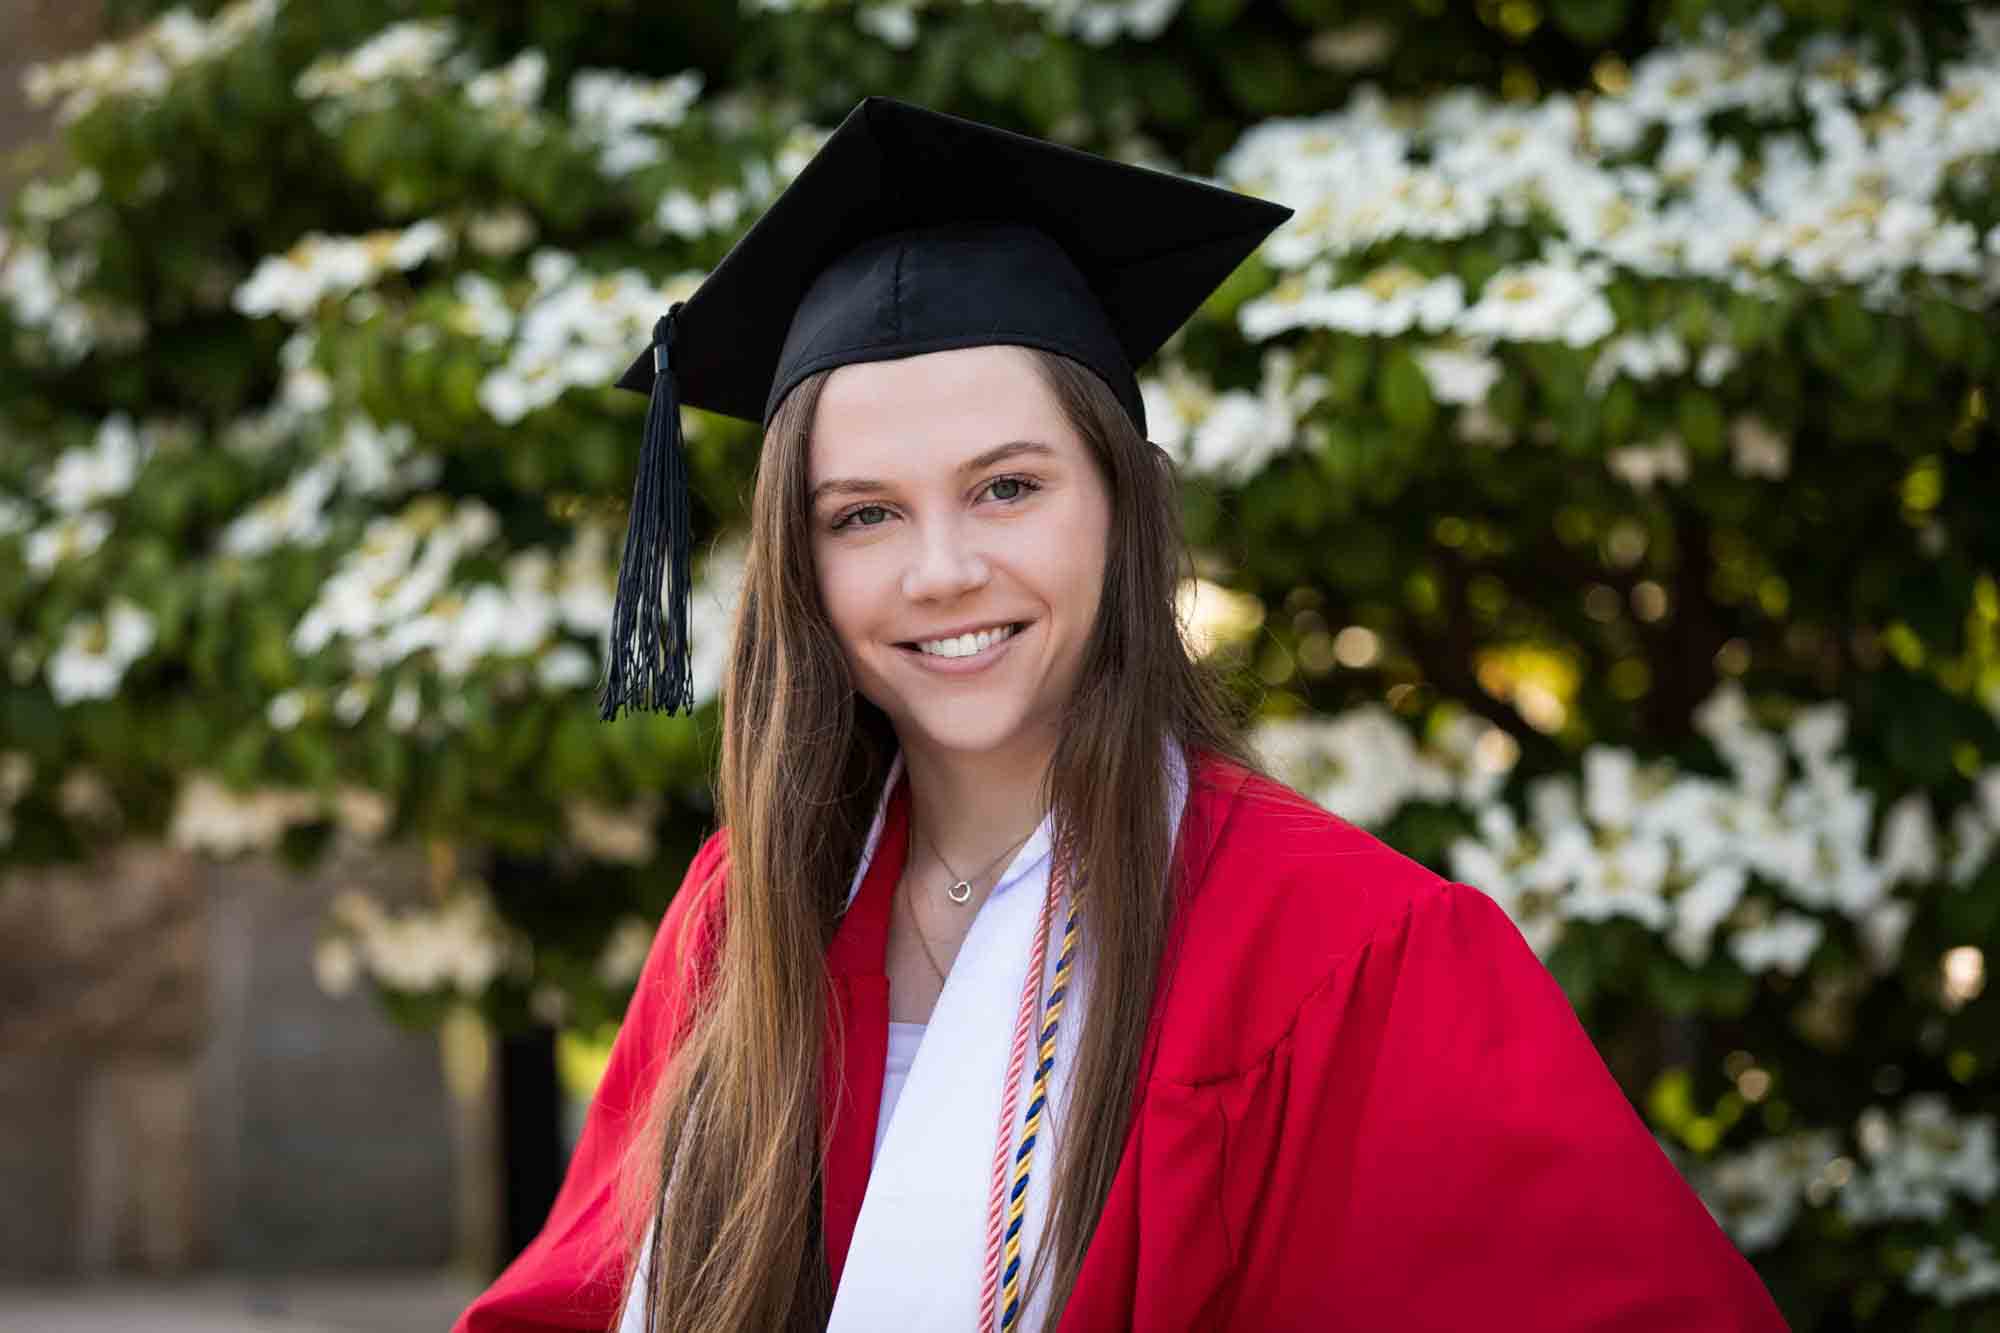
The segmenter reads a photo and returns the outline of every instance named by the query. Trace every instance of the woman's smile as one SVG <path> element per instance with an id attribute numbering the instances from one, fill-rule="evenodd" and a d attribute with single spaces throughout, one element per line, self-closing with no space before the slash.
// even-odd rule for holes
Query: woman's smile
<path id="1" fill-rule="evenodd" d="M 1034 622 L 1008 622 L 976 633 L 951 636 L 939 639 L 900 643 L 896 646 L 920 669 L 946 676 L 957 676 L 981 672 L 1004 658 L 1014 643 Z"/>

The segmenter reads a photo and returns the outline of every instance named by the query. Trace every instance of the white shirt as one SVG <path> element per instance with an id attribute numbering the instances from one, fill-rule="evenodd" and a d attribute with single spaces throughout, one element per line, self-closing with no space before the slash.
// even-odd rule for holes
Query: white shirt
<path id="1" fill-rule="evenodd" d="M 874 1144 L 874 1153 L 879 1153 L 902 1089 L 924 1036 L 926 1024 L 893 1021 L 889 1023 L 888 1044 L 881 1102 Z"/>

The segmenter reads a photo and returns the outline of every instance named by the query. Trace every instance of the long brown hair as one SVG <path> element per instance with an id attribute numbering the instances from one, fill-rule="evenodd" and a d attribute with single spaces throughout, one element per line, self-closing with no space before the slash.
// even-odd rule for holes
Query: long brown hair
<path id="1" fill-rule="evenodd" d="M 724 686 L 719 801 L 729 843 L 720 951 L 711 991 L 660 1083 L 632 1165 L 643 1187 L 627 1203 L 631 1244 L 655 1217 L 649 1325 L 661 1333 L 825 1328 L 833 1296 L 819 1225 L 820 1095 L 830 942 L 897 742 L 885 715 L 856 692 L 816 587 L 807 476 L 811 428 L 826 371 L 802 381 L 782 403 L 767 430 L 751 508 L 749 554 Z M 1110 494 L 1111 526 L 1099 613 L 1044 785 L 1059 856 L 1077 885 L 1091 979 L 1052 1178 L 1052 1210 L 1022 1300 L 1052 1265 L 1051 1322 L 1068 1300 L 1124 1151 L 1147 1025 L 1173 905 L 1165 741 L 1251 763 L 1224 692 L 1184 645 L 1175 598 L 1187 560 L 1172 469 L 1097 374 L 1060 355 L 1025 348 L 1097 464 Z"/>

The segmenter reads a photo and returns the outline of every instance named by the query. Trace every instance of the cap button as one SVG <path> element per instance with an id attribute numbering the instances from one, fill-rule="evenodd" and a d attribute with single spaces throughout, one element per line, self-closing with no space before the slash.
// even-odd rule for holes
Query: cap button
<path id="1" fill-rule="evenodd" d="M 673 343 L 678 313 L 684 303 L 674 302 L 666 315 L 657 320 L 653 330 L 652 343 L 656 375 L 669 369 L 671 348 Z"/>

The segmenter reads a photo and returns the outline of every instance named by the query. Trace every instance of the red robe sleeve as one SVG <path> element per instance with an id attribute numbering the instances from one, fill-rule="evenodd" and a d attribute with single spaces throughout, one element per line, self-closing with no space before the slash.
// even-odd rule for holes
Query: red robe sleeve
<path id="1" fill-rule="evenodd" d="M 653 1090 L 694 1009 L 700 985 L 710 976 L 727 838 L 719 831 L 698 850 L 655 938 L 557 1198 L 539 1235 L 459 1318 L 453 1333 L 527 1333 L 552 1329 L 604 1331 L 614 1323 L 630 1257 L 617 1210 L 616 1185 L 626 1149 L 640 1128 Z"/>
<path id="2" fill-rule="evenodd" d="M 1167 1141 L 1205 1135 L 1215 1154 L 1219 1236 L 1232 1270 L 1213 1294 L 1229 1329 L 1535 1330 L 1539 1333 L 1773 1333 L 1786 1327 L 1761 1282 L 1668 1160 L 1605 1067 L 1559 987 L 1497 904 L 1475 888 L 1440 882 L 1414 896 L 1306 995 L 1287 1031 L 1262 1063 L 1203 1085 L 1156 1089 Z"/>

